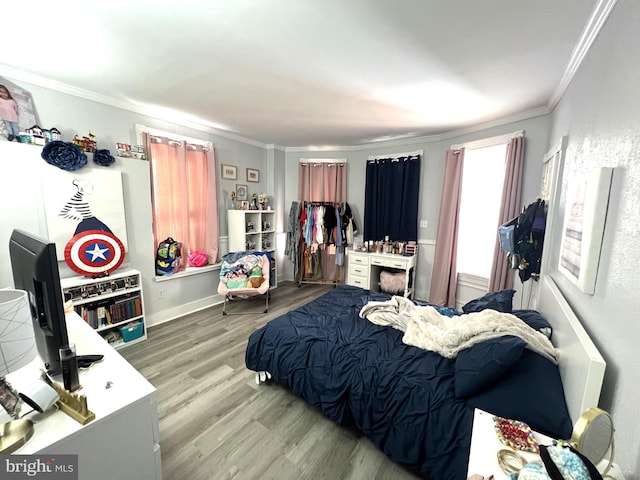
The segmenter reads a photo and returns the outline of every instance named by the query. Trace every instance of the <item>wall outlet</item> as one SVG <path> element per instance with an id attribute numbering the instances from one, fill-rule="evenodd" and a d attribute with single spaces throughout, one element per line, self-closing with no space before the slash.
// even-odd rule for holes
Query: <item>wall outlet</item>
<path id="1" fill-rule="evenodd" d="M 428 221 L 426 220 L 420 220 L 420 228 L 427 228 L 428 226 Z"/>
<path id="2" fill-rule="evenodd" d="M 165 295 L 165 290 L 162 288 L 160 288 L 157 290 L 158 294 L 158 299 L 164 299 Z"/>

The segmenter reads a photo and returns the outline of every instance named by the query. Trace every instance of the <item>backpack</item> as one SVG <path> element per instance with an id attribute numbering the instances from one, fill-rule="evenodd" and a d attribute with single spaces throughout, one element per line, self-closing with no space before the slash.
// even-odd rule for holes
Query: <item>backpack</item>
<path id="1" fill-rule="evenodd" d="M 533 275 L 536 279 L 540 272 L 542 254 L 544 237 L 546 226 L 546 206 L 544 200 L 539 199 L 528 205 L 518 217 L 514 232 L 514 252 L 519 261 L 516 267 L 519 271 L 519 276 L 522 282 L 529 280 Z"/>
<path id="2" fill-rule="evenodd" d="M 181 252 L 182 244 L 176 241 L 171 237 L 169 237 L 158 244 L 155 263 L 156 265 L 156 274 L 160 276 L 171 275 L 179 270 L 181 261 Z"/>

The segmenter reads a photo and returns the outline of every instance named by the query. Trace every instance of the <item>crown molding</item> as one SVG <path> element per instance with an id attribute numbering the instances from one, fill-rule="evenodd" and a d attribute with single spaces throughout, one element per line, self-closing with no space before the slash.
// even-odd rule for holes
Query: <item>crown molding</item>
<path id="1" fill-rule="evenodd" d="M 100 94 L 61 82 L 3 65 L 0 65 L 0 74 L 12 80 L 22 81 L 34 85 L 87 100 L 132 112 L 168 122 L 172 124 L 226 138 L 263 149 L 267 149 L 267 144 L 260 142 L 223 130 L 189 119 L 187 113 L 181 118 L 179 112 L 164 112 L 110 96 Z"/>
<path id="2" fill-rule="evenodd" d="M 572 53 L 563 75 L 548 103 L 549 110 L 552 111 L 560 100 L 592 45 L 612 10 L 618 0 L 599 0 L 592 13 L 583 31 L 581 36 Z"/>
<path id="3" fill-rule="evenodd" d="M 376 149 L 390 147 L 399 147 L 418 144 L 432 143 L 459 137 L 463 135 L 473 133 L 495 127 L 533 118 L 551 113 L 551 110 L 545 106 L 482 123 L 456 130 L 450 131 L 445 133 L 432 135 L 411 137 L 394 140 L 357 145 L 346 146 L 300 147 L 286 147 L 286 152 L 333 151 L 356 151 Z"/>

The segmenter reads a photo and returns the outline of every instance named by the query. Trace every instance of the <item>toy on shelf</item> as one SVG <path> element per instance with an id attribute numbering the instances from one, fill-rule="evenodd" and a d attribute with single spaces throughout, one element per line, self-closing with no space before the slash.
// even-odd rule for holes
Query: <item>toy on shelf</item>
<path id="1" fill-rule="evenodd" d="M 97 142 L 95 141 L 95 137 L 90 131 L 88 135 L 80 138 L 75 134 L 73 138 L 72 143 L 76 145 L 84 152 L 93 152 L 96 150 Z"/>
<path id="2" fill-rule="evenodd" d="M 132 158 L 142 160 L 146 160 L 146 155 L 143 146 L 139 145 L 131 146 L 130 144 L 120 143 L 116 143 L 117 151 L 116 155 L 119 157 Z"/>
<path id="3" fill-rule="evenodd" d="M 25 130 L 26 135 L 30 136 L 31 139 L 29 143 L 42 146 L 46 145 L 46 140 L 44 134 L 43 136 L 43 131 L 37 124 Z"/>

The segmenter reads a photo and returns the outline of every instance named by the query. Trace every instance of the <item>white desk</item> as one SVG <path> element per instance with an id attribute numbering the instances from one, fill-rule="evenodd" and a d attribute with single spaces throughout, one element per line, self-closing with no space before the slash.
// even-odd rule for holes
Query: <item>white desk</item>
<path id="1" fill-rule="evenodd" d="M 78 354 L 104 354 L 104 359 L 89 369 L 80 371 L 80 381 L 82 388 L 77 392 L 87 396 L 89 409 L 96 414 L 96 419 L 83 426 L 61 411 L 56 411 L 46 414 L 36 423 L 33 437 L 14 454 L 78 454 L 79 477 L 83 479 L 117 479 L 158 480 L 162 478 L 156 398 L 156 389 L 116 351 L 111 347 L 74 312 L 66 315 L 69 340 L 76 344 Z M 28 375 L 24 370 L 12 373 L 8 378 L 13 387 L 17 390 L 37 377 L 37 365 L 34 365 L 34 374 Z M 37 417 L 30 415 L 26 417 L 36 421 Z M 112 387 L 106 388 L 107 382 L 112 382 Z M 61 377 L 56 377 L 57 382 L 63 383 Z M 3 422 L 9 418 L 0 418 Z"/>
<path id="2" fill-rule="evenodd" d="M 467 476 L 474 474 L 484 475 L 486 479 L 492 474 L 495 480 L 509 480 L 509 478 L 501 469 L 497 460 L 497 452 L 502 449 L 509 448 L 500 442 L 495 432 L 493 421 L 493 415 L 479 409 L 475 409 L 472 435 L 471 446 Z M 540 445 L 552 445 L 552 438 L 534 431 L 534 436 Z M 617 480 L 625 480 L 615 463 L 607 475 Z M 518 451 L 517 453 L 529 462 L 533 461 L 540 460 L 539 455 L 527 452 Z M 605 466 L 599 466 L 601 472 Z"/>
<path id="3" fill-rule="evenodd" d="M 415 271 L 417 255 L 407 256 L 392 254 L 373 253 L 353 251 L 349 251 L 347 256 L 348 260 L 348 271 L 347 284 L 371 290 L 379 291 L 379 275 L 381 270 L 394 270 L 403 271 L 405 276 L 404 287 L 404 297 L 412 297 L 415 286 Z"/>

